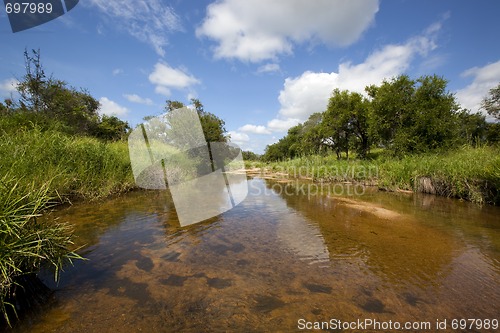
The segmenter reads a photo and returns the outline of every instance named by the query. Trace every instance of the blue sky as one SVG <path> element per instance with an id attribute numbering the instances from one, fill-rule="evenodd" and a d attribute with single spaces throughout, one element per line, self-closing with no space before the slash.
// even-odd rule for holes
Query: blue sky
<path id="1" fill-rule="evenodd" d="M 23 49 L 40 49 L 45 70 L 75 87 L 85 88 L 101 102 L 101 113 L 114 114 L 135 126 L 147 115 L 157 115 L 162 113 L 166 98 L 187 103 L 191 97 L 199 98 L 207 110 L 224 119 L 233 141 L 243 148 L 261 153 L 267 144 L 275 142 L 285 134 L 288 128 L 307 119 L 311 113 L 324 111 L 331 91 L 336 88 L 362 92 L 365 86 L 401 74 L 408 74 L 413 77 L 435 73 L 449 80 L 449 89 L 463 106 L 477 112 L 481 100 L 500 80 L 500 45 L 498 41 L 500 2 L 492 0 L 421 0 L 417 1 L 397 0 L 384 1 L 288 0 L 277 1 L 257 0 L 188 1 L 184 0 L 82 0 L 73 10 L 49 23 L 18 33 L 12 33 L 4 10 L 0 11 L 0 98 L 10 97 L 16 78 L 23 77 Z"/>

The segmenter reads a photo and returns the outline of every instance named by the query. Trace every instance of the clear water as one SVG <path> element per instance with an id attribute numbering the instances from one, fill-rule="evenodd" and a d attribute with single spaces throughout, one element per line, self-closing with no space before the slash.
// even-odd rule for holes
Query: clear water
<path id="1" fill-rule="evenodd" d="M 286 184 L 255 178 L 249 180 L 250 196 L 236 208 L 206 222 L 184 228 L 180 227 L 168 192 L 136 192 L 97 204 L 79 204 L 50 214 L 49 216 L 75 225 L 78 245 L 85 245 L 81 252 L 88 260 L 67 268 L 59 285 L 55 285 L 47 273 L 42 279 L 55 290 L 53 300 L 37 314 L 25 319 L 15 330 L 21 332 L 239 332 L 298 331 L 298 320 L 315 321 L 373 319 L 392 322 L 451 320 L 457 318 L 499 318 L 500 300 L 500 208 L 477 205 L 439 197 L 384 193 L 365 189 L 363 194 L 343 197 L 310 191 L 299 183 Z"/>

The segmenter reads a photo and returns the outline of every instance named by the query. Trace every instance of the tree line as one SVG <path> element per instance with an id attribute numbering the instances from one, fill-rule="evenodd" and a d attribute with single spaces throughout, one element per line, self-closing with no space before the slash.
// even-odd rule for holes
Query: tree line
<path id="1" fill-rule="evenodd" d="M 454 95 L 446 90 L 448 82 L 442 77 L 435 75 L 412 79 L 406 74 L 384 81 L 379 85 L 370 85 L 365 88 L 366 96 L 356 92 L 334 89 L 324 112 L 314 113 L 304 122 L 289 129 L 287 135 L 275 143 L 267 146 L 262 157 L 263 161 L 275 161 L 309 155 L 335 153 L 338 158 L 348 158 L 353 151 L 360 158 L 366 158 L 373 147 L 382 148 L 387 154 L 398 157 L 431 151 L 451 149 L 459 145 L 468 144 L 494 144 L 500 142 L 500 123 L 488 123 L 482 113 L 471 113 L 459 105 Z M 482 106 L 492 116 L 500 120 L 500 83 L 483 101 Z"/>
<path id="2" fill-rule="evenodd" d="M 71 87 L 64 81 L 46 75 L 40 59 L 40 50 L 32 50 L 32 52 L 25 51 L 24 56 L 26 72 L 15 88 L 19 94 L 18 101 L 8 98 L 0 103 L 0 124 L 3 131 L 8 133 L 23 128 L 36 126 L 43 130 L 55 130 L 72 135 L 86 135 L 105 140 L 115 141 L 125 138 L 130 128 L 129 124 L 114 116 L 103 115 L 99 114 L 100 103 L 88 91 Z"/>
<path id="3" fill-rule="evenodd" d="M 43 130 L 54 130 L 73 135 L 86 135 L 109 141 L 113 141 L 126 139 L 131 129 L 128 123 L 119 119 L 115 116 L 111 116 L 99 114 L 100 104 L 86 89 L 76 89 L 70 86 L 64 81 L 56 79 L 51 76 L 47 76 L 40 60 L 40 50 L 32 50 L 32 52 L 24 51 L 25 68 L 26 72 L 17 85 L 16 89 L 19 95 L 18 101 L 8 98 L 0 103 L 0 129 L 7 133 L 23 128 L 36 126 Z M 206 111 L 200 100 L 191 98 L 191 103 L 197 112 L 200 119 L 203 131 L 208 142 L 228 142 L 229 136 L 225 128 L 225 122 L 214 114 Z M 167 112 L 186 106 L 181 101 L 166 100 L 165 111 Z M 144 117 L 145 121 L 150 120 L 153 116 Z"/>

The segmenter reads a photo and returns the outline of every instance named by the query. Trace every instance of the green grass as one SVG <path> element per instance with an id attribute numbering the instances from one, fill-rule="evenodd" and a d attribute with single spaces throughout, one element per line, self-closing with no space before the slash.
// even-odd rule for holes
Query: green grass
<path id="1" fill-rule="evenodd" d="M 265 164 L 258 162 L 248 162 L 246 167 L 260 167 L 272 172 L 282 172 L 294 177 L 311 178 L 317 181 L 348 182 L 358 182 L 368 184 L 375 184 L 386 190 L 409 190 L 417 192 L 428 192 L 443 196 L 459 198 L 481 204 L 486 203 L 500 205 L 500 148 L 487 146 L 476 148 L 465 146 L 459 149 L 443 153 L 432 153 L 409 156 L 399 159 L 388 157 L 379 151 L 373 154 L 374 158 L 365 160 L 354 159 L 348 160 L 339 160 L 334 156 L 308 156 L 285 161 Z"/>
<path id="2" fill-rule="evenodd" d="M 131 171 L 127 143 L 121 142 L 105 143 L 93 138 L 71 136 L 55 131 L 42 131 L 35 128 L 30 130 L 23 130 L 14 135 L 10 134 L 0 135 L 0 175 L 9 174 L 20 182 L 26 184 L 44 184 L 50 181 L 49 195 L 65 198 L 81 198 L 89 200 L 96 199 L 125 191 L 134 186 L 134 181 Z"/>
<path id="3" fill-rule="evenodd" d="M 42 222 L 37 218 L 44 209 L 65 201 L 76 199 L 93 200 L 126 191 L 135 186 L 129 159 L 127 142 L 106 143 L 93 138 L 72 136 L 53 130 L 42 130 L 36 126 L 8 133 L 0 131 L 0 311 L 9 325 L 8 309 L 12 309 L 11 314 L 16 312 L 10 301 L 14 296 L 15 289 L 23 287 L 16 282 L 24 277 L 36 274 L 43 263 L 47 263 L 54 268 L 56 279 L 64 265 L 79 256 L 75 254 L 71 230 L 68 225 L 52 222 Z"/>
<path id="4" fill-rule="evenodd" d="M 422 179 L 430 180 L 434 188 L 435 194 L 463 199 L 481 204 L 486 203 L 500 205 L 500 149 L 496 147 L 485 147 L 475 148 L 465 147 L 443 154 L 430 154 L 411 156 L 398 160 L 386 160 L 379 164 L 381 176 L 379 182 L 379 186 L 391 189 L 397 188 L 418 191 L 426 191 L 422 183 Z"/>
<path id="5" fill-rule="evenodd" d="M 54 268 L 56 281 L 65 264 L 81 257 L 71 250 L 73 246 L 71 229 L 67 224 L 46 222 L 41 222 L 38 218 L 42 210 L 51 205 L 51 199 L 48 193 L 50 183 L 40 186 L 33 183 L 24 187 L 7 173 L 0 180 L 0 311 L 6 321 L 10 326 L 9 310 L 16 315 L 16 307 L 10 302 L 15 299 L 16 289 L 25 287 L 18 284 L 19 278 L 28 276 L 37 273 L 42 263 L 48 263 Z"/>

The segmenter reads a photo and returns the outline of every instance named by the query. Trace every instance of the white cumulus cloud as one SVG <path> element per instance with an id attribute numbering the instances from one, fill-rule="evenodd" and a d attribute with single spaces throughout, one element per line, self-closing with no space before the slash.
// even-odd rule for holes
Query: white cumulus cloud
<path id="1" fill-rule="evenodd" d="M 112 116 L 122 116 L 127 114 L 128 113 L 128 109 L 111 100 L 106 97 L 101 97 L 99 100 L 101 106 L 100 109 L 100 113 L 105 115 Z"/>
<path id="2" fill-rule="evenodd" d="M 168 64 L 164 63 L 157 63 L 153 71 L 149 76 L 149 81 L 157 86 L 156 87 L 155 91 L 160 94 L 167 96 L 171 95 L 171 89 L 184 89 L 200 83 L 200 80 L 193 76 L 187 73 L 183 70 L 178 68 L 171 68 Z"/>
<path id="3" fill-rule="evenodd" d="M 472 77 L 473 81 L 466 87 L 457 91 L 456 95 L 457 99 L 462 106 L 474 112 L 480 111 L 480 105 L 483 98 L 487 96 L 489 92 L 489 90 L 497 86 L 500 82 L 500 59 L 499 61 L 480 67 L 471 68 L 463 72 L 461 76 L 468 77 Z"/>
<path id="4" fill-rule="evenodd" d="M 131 0 L 89 0 L 86 5 L 97 8 L 99 12 L 106 16 L 106 20 L 110 26 L 125 30 L 131 35 L 141 41 L 150 44 L 159 56 L 164 56 L 165 53 L 164 48 L 167 44 L 167 40 L 166 35 L 171 32 L 181 30 L 181 26 L 179 18 L 172 8 L 166 5 L 164 1 L 158 0 L 139 1 Z"/>
<path id="5" fill-rule="evenodd" d="M 151 99 L 147 98 L 143 98 L 136 94 L 124 94 L 123 96 L 129 101 L 135 103 L 147 105 L 153 105 L 153 101 Z"/>
<path id="6" fill-rule="evenodd" d="M 257 62 L 267 59 L 274 59 L 279 55 L 292 53 L 294 44 L 308 42 L 319 42 L 329 45 L 347 46 L 359 39 L 361 35 L 372 23 L 379 8 L 378 0 L 353 1 L 333 0 L 277 0 L 273 1 L 261 0 L 222 0 L 210 4 L 207 8 L 207 14 L 202 24 L 197 28 L 196 33 L 198 37 L 208 37 L 216 42 L 214 53 L 216 58 L 234 58 L 244 61 Z"/>
<path id="7" fill-rule="evenodd" d="M 388 79 L 404 73 L 409 67 L 413 59 L 418 55 L 426 58 L 431 51 L 437 48 L 436 38 L 442 26 L 442 21 L 433 24 L 420 35 L 408 39 L 404 44 L 389 44 L 371 53 L 362 63 L 354 64 L 349 61 L 340 63 L 336 72 L 317 72 L 307 71 L 296 77 L 286 78 L 282 89 L 279 94 L 280 109 L 276 118 L 267 122 L 267 126 L 246 124 L 243 128 L 251 130 L 257 128 L 261 131 L 276 132 L 284 132 L 293 126 L 305 121 L 312 113 L 325 111 L 332 92 L 335 88 L 363 93 L 366 86 L 373 84 L 380 84 L 384 79 Z M 478 69 L 474 69 L 472 73 L 482 72 Z"/>
<path id="8" fill-rule="evenodd" d="M 248 135 L 244 133 L 242 133 L 235 131 L 229 131 L 228 133 L 230 136 L 230 141 L 239 145 L 240 146 L 241 146 L 248 142 L 250 139 Z"/>
<path id="9" fill-rule="evenodd" d="M 270 63 L 263 65 L 258 68 L 257 73 L 271 73 L 280 71 L 280 65 L 276 63 Z"/>
<path id="10" fill-rule="evenodd" d="M 283 88 L 279 94 L 280 109 L 277 118 L 268 122 L 267 128 L 272 131 L 284 131 L 300 122 L 304 122 L 312 113 L 325 111 L 331 94 L 335 88 L 344 89 L 356 92 L 364 93 L 364 89 L 367 85 L 379 84 L 384 80 L 404 73 L 409 67 L 416 55 L 425 56 L 437 47 L 436 37 L 441 25 L 437 23 L 432 25 L 422 35 L 411 38 L 402 44 L 393 44 L 387 45 L 371 53 L 362 63 L 354 64 L 349 61 L 340 63 L 337 72 L 315 72 L 307 71 L 297 77 L 285 79 Z"/>
<path id="11" fill-rule="evenodd" d="M 270 131 L 275 132 L 282 132 L 286 131 L 290 128 L 300 123 L 301 121 L 300 119 L 294 118 L 288 118 L 284 119 L 274 119 L 270 120 L 267 124 L 267 127 Z"/>
<path id="12" fill-rule="evenodd" d="M 254 125 L 248 124 L 239 128 L 239 131 L 256 134 L 268 134 L 272 133 L 264 126 L 260 125 Z"/>
<path id="13" fill-rule="evenodd" d="M 11 95 L 17 92 L 16 88 L 19 82 L 17 79 L 13 78 L 9 78 L 2 81 L 0 81 L 0 97 L 5 98 L 10 98 Z"/>

